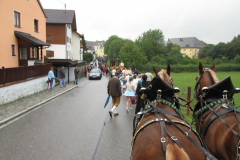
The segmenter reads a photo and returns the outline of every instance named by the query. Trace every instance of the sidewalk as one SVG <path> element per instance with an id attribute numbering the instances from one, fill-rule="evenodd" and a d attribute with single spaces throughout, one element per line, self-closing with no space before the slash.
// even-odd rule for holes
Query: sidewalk
<path id="1" fill-rule="evenodd" d="M 66 83 L 66 87 L 60 88 L 59 84 L 55 84 L 57 85 L 51 91 L 48 89 L 45 90 L 23 98 L 17 100 L 0 106 L 0 126 L 20 116 L 49 101 L 73 89 L 87 82 L 88 81 L 88 77 L 83 77 L 79 79 L 78 84 L 79 85 L 74 85 L 73 82 Z"/>

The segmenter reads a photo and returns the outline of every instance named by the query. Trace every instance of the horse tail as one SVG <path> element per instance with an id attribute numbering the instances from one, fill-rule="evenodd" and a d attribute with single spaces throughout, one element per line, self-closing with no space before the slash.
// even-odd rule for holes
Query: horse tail
<path id="1" fill-rule="evenodd" d="M 166 149 L 166 160 L 190 160 L 187 154 L 184 150 L 183 148 L 179 148 L 176 144 L 175 142 L 172 146 L 172 144 L 167 144 Z"/>

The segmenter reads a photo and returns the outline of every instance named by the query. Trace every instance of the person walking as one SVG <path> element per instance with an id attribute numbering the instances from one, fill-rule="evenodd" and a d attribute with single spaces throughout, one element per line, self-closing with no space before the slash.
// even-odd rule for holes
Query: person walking
<path id="1" fill-rule="evenodd" d="M 153 77 L 152 73 L 149 72 L 149 70 L 146 71 L 148 72 L 144 74 L 147 76 L 147 80 L 145 81 L 151 82 L 151 81 Z"/>
<path id="2" fill-rule="evenodd" d="M 48 80 L 50 83 L 50 91 L 52 91 L 53 79 L 54 81 L 55 77 L 53 71 L 53 67 L 50 67 L 50 71 L 48 73 Z"/>
<path id="3" fill-rule="evenodd" d="M 60 86 L 61 89 L 63 85 L 64 88 L 65 86 L 65 75 L 64 66 L 62 66 L 59 72 Z"/>
<path id="4" fill-rule="evenodd" d="M 135 114 L 136 114 L 142 110 L 140 109 L 144 109 L 144 101 L 145 100 L 141 99 L 142 94 L 141 89 L 142 87 L 147 88 L 150 83 L 151 82 L 147 81 L 147 77 L 146 75 L 142 75 L 142 82 L 140 82 L 138 83 L 136 91 L 137 95 L 137 102 L 135 110 Z"/>
<path id="5" fill-rule="evenodd" d="M 136 69 L 138 68 L 135 68 L 134 73 L 136 75 L 140 74 L 138 73 L 140 72 Z"/>
<path id="6" fill-rule="evenodd" d="M 112 115 L 116 116 L 120 115 L 119 114 L 116 109 L 117 109 L 118 105 L 120 104 L 120 100 L 122 95 L 121 88 L 121 84 L 119 79 L 118 78 L 120 74 L 119 72 L 116 72 L 113 78 L 110 79 L 108 83 L 107 90 L 108 96 L 109 94 L 112 98 L 112 108 L 109 112 L 111 119 L 112 117 Z"/>
<path id="7" fill-rule="evenodd" d="M 116 72 L 115 67 L 114 67 L 111 73 L 112 73 L 111 76 L 111 78 L 114 77 Z"/>
<path id="8" fill-rule="evenodd" d="M 77 65 L 75 69 L 74 68 L 74 73 L 75 77 L 74 84 L 76 84 L 77 86 L 78 82 L 78 78 L 80 71 L 80 69 L 78 69 Z"/>
<path id="9" fill-rule="evenodd" d="M 131 109 L 132 109 L 132 105 L 131 98 L 134 98 L 135 94 L 135 90 L 136 90 L 135 86 L 132 81 L 133 81 L 133 77 L 130 77 L 129 80 L 129 82 L 127 82 L 126 87 L 126 93 L 125 91 L 124 96 L 126 96 L 126 109 L 128 113 L 130 108 Z M 130 104 L 130 106 L 128 109 L 128 105 Z"/>

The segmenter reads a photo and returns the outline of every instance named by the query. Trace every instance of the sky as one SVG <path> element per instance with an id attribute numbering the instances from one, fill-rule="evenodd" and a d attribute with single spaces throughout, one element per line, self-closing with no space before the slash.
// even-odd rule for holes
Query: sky
<path id="1" fill-rule="evenodd" d="M 77 26 L 77 32 L 84 35 L 86 41 L 106 40 L 111 36 L 114 35 L 124 39 L 130 39 L 134 41 L 145 32 L 149 30 L 160 29 L 163 33 L 166 42 L 169 38 L 174 38 L 195 37 L 209 44 L 217 44 L 220 42 L 229 42 L 236 36 L 240 34 L 240 0 L 174 0 L 95 0 L 40 0 L 41 3 L 44 9 L 65 9 L 65 4 L 67 10 L 75 10 Z"/>

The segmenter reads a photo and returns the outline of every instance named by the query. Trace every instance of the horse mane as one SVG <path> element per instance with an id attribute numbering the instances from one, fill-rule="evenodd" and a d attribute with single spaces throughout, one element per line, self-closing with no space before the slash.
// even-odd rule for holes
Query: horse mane
<path id="1" fill-rule="evenodd" d="M 217 76 L 216 77 L 216 73 L 211 69 L 209 68 L 205 68 L 203 69 L 209 71 L 209 72 L 213 79 L 214 83 L 220 82 L 219 81 L 219 80 Z"/>
<path id="2" fill-rule="evenodd" d="M 160 77 L 162 79 L 169 84 L 171 84 L 170 80 L 169 82 L 170 78 L 165 69 L 162 69 L 162 70 L 158 72 L 158 74 Z"/>

